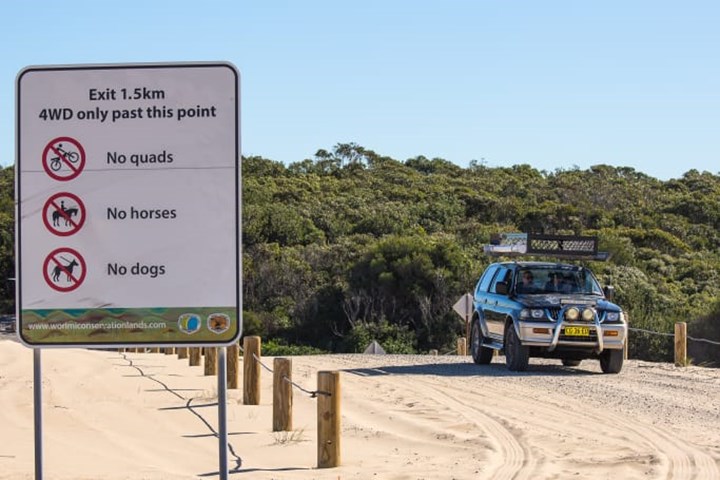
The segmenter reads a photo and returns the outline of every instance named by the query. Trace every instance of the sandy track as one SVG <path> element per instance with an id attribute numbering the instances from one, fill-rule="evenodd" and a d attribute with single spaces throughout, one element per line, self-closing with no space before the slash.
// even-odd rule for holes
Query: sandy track
<path id="1" fill-rule="evenodd" d="M 556 361 L 532 360 L 528 373 L 507 372 L 500 357 L 490 366 L 477 366 L 459 357 L 331 355 L 292 358 L 294 382 L 314 391 L 318 370 L 341 370 L 342 406 L 342 467 L 316 470 L 316 400 L 294 389 L 294 432 L 272 433 L 272 374 L 263 369 L 261 405 L 242 406 L 242 391 L 229 391 L 228 414 L 232 468 L 242 463 L 230 478 L 275 479 L 567 479 L 720 479 L 720 370 L 629 361 L 621 375 L 602 375 L 596 362 L 585 361 L 579 368 L 564 368 Z M 72 349 L 43 351 L 46 479 L 166 479 L 217 478 L 217 431 L 216 380 L 172 355 L 124 353 Z M 32 478 L 32 352 L 16 343 L 0 339 L 0 479 L 28 479 Z M 272 358 L 262 359 L 271 368 Z"/>
<path id="2" fill-rule="evenodd" d="M 488 447 L 474 467 L 482 478 L 618 478 L 707 479 L 720 478 L 720 371 L 695 367 L 682 369 L 666 364 L 630 361 L 621 375 L 602 375 L 596 362 L 585 361 L 579 368 L 563 368 L 558 362 L 533 359 L 530 370 L 524 373 L 509 373 L 502 364 L 503 358 L 488 366 L 477 366 L 454 357 L 439 357 L 433 361 L 425 357 L 389 357 L 384 361 L 375 357 L 352 356 L 337 362 L 349 374 L 366 371 L 377 372 L 374 378 L 402 378 L 404 398 L 413 398 L 435 409 L 435 413 L 448 410 L 482 434 Z M 348 365 L 365 362 L 363 369 Z M 392 424 L 386 424 L 384 428 L 387 432 Z"/>

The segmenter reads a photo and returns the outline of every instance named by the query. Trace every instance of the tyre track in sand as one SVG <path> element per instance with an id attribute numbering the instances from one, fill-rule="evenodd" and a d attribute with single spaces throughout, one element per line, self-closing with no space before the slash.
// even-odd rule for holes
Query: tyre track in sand
<path id="1" fill-rule="evenodd" d="M 467 400 L 461 401 L 451 397 L 458 392 L 456 384 L 441 377 L 427 383 L 449 398 L 471 410 L 478 412 L 489 418 L 494 417 L 474 405 L 486 405 L 485 401 L 489 398 L 503 398 L 503 408 L 509 413 L 514 411 L 516 415 L 533 409 L 536 418 L 554 419 L 568 428 L 581 432 L 591 424 L 609 438 L 625 442 L 629 450 L 636 449 L 636 445 L 645 445 L 665 468 L 660 476 L 669 480 L 720 479 L 720 470 L 715 459 L 705 452 L 684 440 L 672 436 L 662 429 L 628 415 L 619 416 L 616 411 L 609 411 L 585 404 L 573 406 L 577 400 L 569 397 L 548 396 L 546 391 L 540 395 L 529 386 L 519 389 L 517 385 L 504 384 L 502 389 L 482 383 L 483 393 L 466 389 L 462 394 L 468 398 L 478 398 L 475 402 Z M 504 418 L 507 423 L 512 424 L 513 418 Z M 516 461 L 516 455 L 511 455 L 511 463 Z M 525 478 L 519 475 L 510 478 Z M 507 446 L 514 441 L 509 440 Z"/>
<path id="2" fill-rule="evenodd" d="M 373 390 L 396 390 L 398 395 L 396 404 L 404 404 L 407 399 L 412 399 L 413 411 L 407 410 L 401 413 L 416 418 L 408 424 L 417 423 L 417 404 L 424 405 L 423 414 L 425 427 L 442 433 L 447 427 L 446 421 L 452 418 L 460 420 L 467 430 L 485 433 L 481 454 L 487 455 L 488 460 L 480 460 L 474 455 L 466 457 L 466 461 L 477 460 L 477 469 L 482 472 L 482 478 L 491 478 L 495 480 L 532 480 L 536 464 L 535 459 L 517 436 L 498 419 L 470 403 L 459 400 L 452 393 L 457 394 L 457 388 L 451 393 L 437 387 L 434 379 L 427 379 L 421 376 L 410 376 L 396 373 L 395 367 L 386 368 L 382 366 L 360 365 L 356 362 L 349 362 L 339 359 L 341 364 L 346 364 L 353 367 L 344 371 L 353 374 L 352 387 L 348 385 L 343 389 L 347 392 L 351 388 L 362 385 L 366 377 L 368 384 L 373 378 Z M 393 422 L 403 424 L 402 418 L 393 417 Z M 392 435 L 402 435 L 401 430 L 396 428 Z M 430 414 L 433 424 L 426 424 Z"/>
<path id="3" fill-rule="evenodd" d="M 402 382 L 412 389 L 414 385 L 424 385 L 423 393 L 417 395 L 429 395 L 431 399 L 447 408 L 451 409 L 458 415 L 471 424 L 486 432 L 493 443 L 497 445 L 499 452 L 491 465 L 496 469 L 487 477 L 496 480 L 531 480 L 535 471 L 536 460 L 528 448 L 524 446 L 520 439 L 498 419 L 472 403 L 460 400 L 456 398 L 458 391 L 456 387 L 449 390 L 445 388 L 439 389 L 436 382 L 414 377 L 412 380 L 402 378 Z"/>

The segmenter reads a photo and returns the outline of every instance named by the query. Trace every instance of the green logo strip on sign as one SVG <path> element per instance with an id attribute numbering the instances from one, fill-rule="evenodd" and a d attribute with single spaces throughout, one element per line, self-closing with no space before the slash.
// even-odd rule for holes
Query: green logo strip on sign
<path id="1" fill-rule="evenodd" d="M 106 309 L 34 310 L 22 310 L 23 322 L 23 336 L 28 343 L 58 345 L 71 343 L 96 344 L 100 345 L 121 343 L 140 344 L 153 343 L 166 344 L 226 343 L 236 338 L 238 322 L 236 309 L 232 307 L 188 307 L 184 308 Z"/>

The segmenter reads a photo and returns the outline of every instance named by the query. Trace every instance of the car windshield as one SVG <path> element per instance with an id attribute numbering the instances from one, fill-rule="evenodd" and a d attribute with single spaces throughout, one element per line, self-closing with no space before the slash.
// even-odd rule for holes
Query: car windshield
<path id="1" fill-rule="evenodd" d="M 520 294 L 541 294 L 558 293 L 581 294 L 602 295 L 602 289 L 589 270 L 582 268 L 529 267 L 518 270 L 516 281 L 516 292 Z"/>

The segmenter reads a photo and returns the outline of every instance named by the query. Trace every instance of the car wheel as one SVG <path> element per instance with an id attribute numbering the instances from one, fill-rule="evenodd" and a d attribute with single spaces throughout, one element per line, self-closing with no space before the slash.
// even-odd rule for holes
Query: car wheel
<path id="1" fill-rule="evenodd" d="M 562 362 L 563 366 L 570 367 L 576 367 L 580 365 L 582 360 L 564 358 L 563 357 Z"/>
<path id="2" fill-rule="evenodd" d="M 524 371 L 527 369 L 529 362 L 529 347 L 522 345 L 517 335 L 513 324 L 509 323 L 506 328 L 505 350 L 506 360 L 506 364 L 509 370 L 514 371 Z"/>
<path id="3" fill-rule="evenodd" d="M 471 336 L 471 354 L 475 364 L 484 365 L 491 363 L 495 350 L 482 346 L 484 339 L 479 323 L 479 321 L 475 320 L 472 325 Z"/>
<path id="4" fill-rule="evenodd" d="M 606 349 L 600 355 L 600 365 L 603 373 L 610 374 L 616 374 L 620 372 L 622 368 L 624 359 L 624 351 L 621 349 Z"/>

